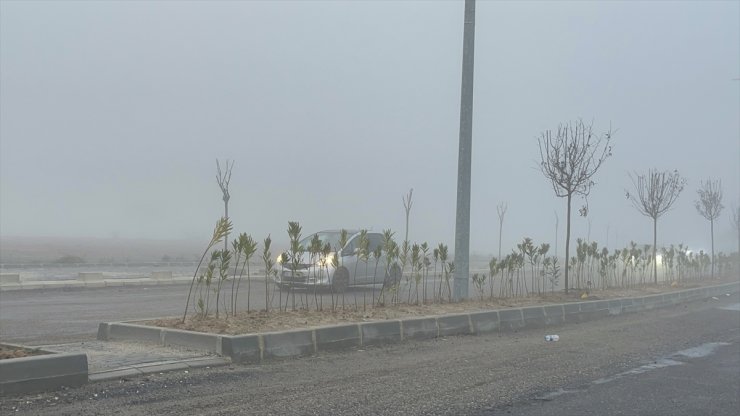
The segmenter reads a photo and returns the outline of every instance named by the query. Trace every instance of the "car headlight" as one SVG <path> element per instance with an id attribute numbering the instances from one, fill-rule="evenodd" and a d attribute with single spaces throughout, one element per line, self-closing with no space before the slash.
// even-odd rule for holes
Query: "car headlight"
<path id="1" fill-rule="evenodd" d="M 316 264 L 321 267 L 327 267 L 333 264 L 334 259 L 336 254 L 332 252 L 325 256 L 321 256 Z"/>

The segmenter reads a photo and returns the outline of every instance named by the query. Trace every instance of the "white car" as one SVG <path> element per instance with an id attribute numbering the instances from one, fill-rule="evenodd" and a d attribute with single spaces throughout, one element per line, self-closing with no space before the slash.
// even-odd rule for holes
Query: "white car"
<path id="1" fill-rule="evenodd" d="M 401 268 L 395 263 L 388 268 L 385 252 L 377 260 L 372 253 L 379 247 L 383 246 L 383 234 L 379 233 L 367 232 L 368 246 L 367 262 L 360 258 L 358 252 L 361 232 L 357 230 L 347 230 L 347 244 L 339 249 L 341 230 L 325 230 L 308 236 L 300 241 L 300 245 L 304 250 L 301 260 L 295 270 L 287 252 L 277 257 L 280 270 L 276 278 L 276 283 L 282 288 L 325 288 L 337 293 L 342 293 L 349 287 L 356 286 L 397 285 L 401 278 Z M 316 235 L 322 248 L 328 243 L 331 249 L 328 255 L 321 253 L 310 254 L 308 248 Z"/>

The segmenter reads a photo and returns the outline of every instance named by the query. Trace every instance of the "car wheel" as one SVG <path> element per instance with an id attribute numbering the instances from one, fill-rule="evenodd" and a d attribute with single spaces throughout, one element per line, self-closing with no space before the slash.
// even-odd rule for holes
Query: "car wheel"
<path id="1" fill-rule="evenodd" d="M 348 269 L 344 267 L 339 267 L 334 273 L 332 280 L 332 288 L 335 293 L 342 293 L 346 291 L 349 284 L 349 274 Z"/>
<path id="2" fill-rule="evenodd" d="M 395 263 L 391 268 L 388 274 L 385 279 L 385 286 L 390 287 L 396 286 L 400 284 L 402 275 L 401 268 Z"/>

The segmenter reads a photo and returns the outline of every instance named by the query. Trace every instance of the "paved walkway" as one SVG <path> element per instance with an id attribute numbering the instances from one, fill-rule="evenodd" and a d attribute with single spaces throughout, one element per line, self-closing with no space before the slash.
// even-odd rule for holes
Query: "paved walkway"
<path id="1" fill-rule="evenodd" d="M 89 376 L 90 381 L 97 381 L 146 374 L 180 370 L 186 371 L 191 368 L 212 367 L 229 364 L 229 359 L 197 351 L 167 347 L 157 345 L 131 342 L 94 341 L 79 342 L 50 345 L 42 345 L 43 348 L 66 353 L 86 353 L 88 358 Z"/>

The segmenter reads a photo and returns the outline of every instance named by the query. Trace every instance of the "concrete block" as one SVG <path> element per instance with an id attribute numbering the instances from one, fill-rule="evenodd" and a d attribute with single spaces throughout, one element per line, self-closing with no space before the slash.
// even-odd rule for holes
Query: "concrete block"
<path id="1" fill-rule="evenodd" d="M 230 357 L 233 363 L 255 363 L 261 361 L 261 344 L 260 335 L 254 334 L 249 335 L 227 336 L 222 336 L 222 355 Z"/>
<path id="2" fill-rule="evenodd" d="M 560 325 L 565 322 L 565 318 L 564 309 L 563 305 L 550 305 L 544 306 L 545 318 L 545 322 L 547 326 L 551 326 Z"/>
<path id="3" fill-rule="evenodd" d="M 535 307 L 528 307 L 522 308 L 522 312 L 524 321 L 525 328 L 542 328 L 546 326 L 546 318 L 544 308 L 540 306 Z"/>
<path id="4" fill-rule="evenodd" d="M 470 318 L 468 314 L 457 314 L 453 315 L 437 316 L 437 322 L 439 330 L 439 337 L 461 335 L 469 335 L 473 333 L 470 322 Z"/>
<path id="5" fill-rule="evenodd" d="M 679 298 L 683 301 L 688 301 L 692 300 L 695 295 L 695 290 L 693 289 L 686 289 L 688 290 L 683 290 L 678 292 Z"/>
<path id="6" fill-rule="evenodd" d="M 109 340 L 109 324 L 107 323 L 100 323 L 98 327 L 97 337 L 97 341 L 98 340 L 106 341 Z"/>
<path id="7" fill-rule="evenodd" d="M 370 322 L 360 324 L 361 335 L 362 337 L 361 341 L 363 346 L 368 345 L 374 345 L 401 342 L 401 321 L 394 321 Z"/>
<path id="8" fill-rule="evenodd" d="M 691 289 L 687 296 L 688 299 L 691 300 L 698 300 L 702 298 L 702 294 L 700 289 L 696 288 L 695 289 Z"/>
<path id="9" fill-rule="evenodd" d="M 89 288 L 99 288 L 106 287 L 106 285 L 105 281 L 88 281 L 84 282 L 84 287 Z"/>
<path id="10" fill-rule="evenodd" d="M 170 281 L 173 279 L 172 272 L 170 271 L 155 271 L 151 273 L 151 279 L 156 280 L 165 280 Z"/>
<path id="11" fill-rule="evenodd" d="M 487 311 L 485 312 L 477 312 L 469 314 L 473 328 L 474 334 L 480 334 L 496 332 L 500 330 L 499 311 Z"/>
<path id="12" fill-rule="evenodd" d="M 662 306 L 663 306 L 663 299 L 662 295 L 651 295 L 649 296 L 642 297 L 642 298 L 644 305 L 644 309 L 651 309 L 658 308 Z"/>
<path id="13" fill-rule="evenodd" d="M 4 285 L 7 284 L 19 284 L 21 283 L 21 279 L 20 274 L 15 274 L 4 273 L 0 274 L 0 284 Z"/>
<path id="14" fill-rule="evenodd" d="M 722 286 L 713 286 L 708 288 L 709 294 L 710 296 L 714 296 L 723 295 L 726 293 L 726 289 Z"/>
<path id="15" fill-rule="evenodd" d="M 72 387 L 78 387 L 88 382 L 88 366 L 86 354 L 81 353 L 75 354 L 51 354 L 12 359 L 0 360 L 0 396 L 56 390 L 63 386 Z"/>
<path id="16" fill-rule="evenodd" d="M 86 282 L 96 282 L 103 281 L 103 273 L 99 272 L 79 272 L 78 274 L 78 278 L 76 279 Z"/>
<path id="17" fill-rule="evenodd" d="M 141 325 L 121 323 L 110 323 L 108 329 L 108 340 L 114 340 L 118 339 L 154 343 L 162 345 L 162 328 Z"/>
<path id="18" fill-rule="evenodd" d="M 350 325 L 331 326 L 314 329 L 316 341 L 316 347 L 318 351 L 322 351 L 348 349 L 352 347 L 360 346 L 360 330 L 357 324 L 348 324 Z"/>
<path id="19" fill-rule="evenodd" d="M 279 358 L 310 355 L 315 352 L 313 334 L 313 330 L 298 330 L 294 331 L 289 331 L 269 333 L 262 334 L 263 346 L 263 359 L 272 358 Z"/>
<path id="20" fill-rule="evenodd" d="M 436 338 L 439 334 L 439 332 L 436 318 L 430 317 L 432 318 L 424 318 L 406 319 L 402 320 L 403 338 L 404 340 L 409 339 L 427 339 Z"/>
<path id="21" fill-rule="evenodd" d="M 598 319 L 608 316 L 610 312 L 609 305 L 609 301 L 593 301 L 581 302 L 580 305 L 581 313 L 579 314 L 579 318 L 580 322 L 583 322 L 591 320 Z"/>
<path id="22" fill-rule="evenodd" d="M 567 303 L 563 305 L 564 315 L 565 322 L 570 323 L 581 322 L 580 316 L 581 303 Z"/>
<path id="23" fill-rule="evenodd" d="M 664 293 L 663 298 L 665 303 L 670 305 L 674 305 L 680 303 L 681 301 L 680 297 L 680 293 L 676 292 L 673 293 L 665 294 Z"/>
<path id="24" fill-rule="evenodd" d="M 163 345 L 168 346 L 177 346 L 201 351 L 205 351 L 218 354 L 221 353 L 221 336 L 214 334 L 203 333 L 191 331 L 172 329 L 162 329 L 163 339 Z"/>
<path id="25" fill-rule="evenodd" d="M 123 279 L 109 279 L 105 280 L 105 287 L 123 287 L 124 283 Z"/>
<path id="26" fill-rule="evenodd" d="M 640 298 L 622 299 L 622 312 L 625 313 L 639 312 L 645 309 L 644 300 L 641 296 Z"/>
<path id="27" fill-rule="evenodd" d="M 515 331 L 524 328 L 525 325 L 521 309 L 506 309 L 502 310 L 499 310 L 500 327 L 502 331 Z"/>
<path id="28" fill-rule="evenodd" d="M 622 312 L 622 301 L 619 299 L 615 299 L 613 300 L 609 300 L 609 315 L 620 315 Z"/>

